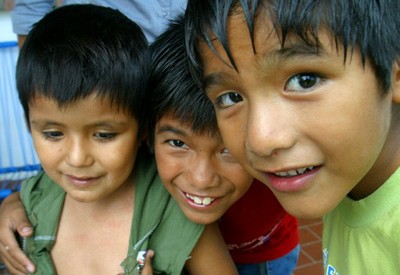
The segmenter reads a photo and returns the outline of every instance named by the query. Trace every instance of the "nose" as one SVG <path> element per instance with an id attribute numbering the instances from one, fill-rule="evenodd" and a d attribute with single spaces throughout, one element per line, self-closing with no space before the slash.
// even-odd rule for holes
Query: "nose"
<path id="1" fill-rule="evenodd" d="M 68 144 L 66 150 L 67 150 L 66 159 L 67 164 L 71 166 L 72 167 L 86 167 L 92 165 L 94 159 L 91 154 L 91 150 L 89 144 L 88 144 L 81 138 L 77 137 L 72 139 L 68 142 Z"/>
<path id="2" fill-rule="evenodd" d="M 246 140 L 245 144 L 247 153 L 262 157 L 263 156 L 271 156 L 278 153 L 283 150 L 291 148 L 296 143 L 295 132 L 295 126 L 296 118 L 293 112 L 283 103 L 278 102 L 274 104 L 258 101 L 249 107 L 246 125 Z"/>
<path id="3" fill-rule="evenodd" d="M 192 163 L 188 164 L 189 168 L 187 171 L 187 177 L 188 183 L 198 190 L 206 190 L 218 186 L 220 181 L 218 174 L 216 172 L 216 167 L 213 160 L 209 157 L 201 156 L 203 155 L 199 154 L 190 162 Z"/>

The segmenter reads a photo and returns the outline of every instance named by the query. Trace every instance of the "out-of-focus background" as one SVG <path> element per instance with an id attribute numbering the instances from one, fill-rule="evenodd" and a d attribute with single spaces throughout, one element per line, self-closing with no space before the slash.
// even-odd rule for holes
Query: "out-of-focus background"
<path id="1" fill-rule="evenodd" d="M 17 43 L 17 37 L 12 31 L 11 17 L 10 15 L 14 2 L 13 0 L 0 0 L 0 202 L 10 194 L 19 189 L 21 181 L 37 173 L 40 169 L 39 161 L 35 153 L 30 135 L 27 129 L 22 109 L 19 102 L 15 82 L 15 69 L 19 51 Z M 4 265 L 0 262 L 0 275 L 8 275 Z"/>
<path id="2" fill-rule="evenodd" d="M 10 13 L 13 6 L 13 0 L 0 0 L 0 202 L 8 195 L 19 188 L 19 183 L 24 179 L 36 173 L 40 168 L 39 161 L 34 151 L 30 135 L 27 129 L 22 109 L 19 102 L 15 82 L 15 69 L 19 51 L 17 43 L 17 37 L 12 31 L 11 17 Z"/>

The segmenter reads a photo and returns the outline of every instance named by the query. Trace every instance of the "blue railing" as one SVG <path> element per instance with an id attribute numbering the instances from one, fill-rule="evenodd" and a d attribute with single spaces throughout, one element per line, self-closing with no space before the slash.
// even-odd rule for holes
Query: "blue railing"
<path id="1" fill-rule="evenodd" d="M 15 81 L 15 72 L 19 49 L 16 41 L 0 42 L 0 192 L 0 198 L 8 194 L 10 189 L 7 185 L 20 181 L 37 173 L 40 169 L 39 161 L 34 149 L 30 134 L 27 128 L 22 108 L 18 99 Z"/>

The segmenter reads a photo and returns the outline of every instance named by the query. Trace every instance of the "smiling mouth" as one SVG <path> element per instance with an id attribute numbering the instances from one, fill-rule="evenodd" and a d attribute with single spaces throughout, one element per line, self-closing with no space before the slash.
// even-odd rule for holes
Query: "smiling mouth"
<path id="1" fill-rule="evenodd" d="M 192 195 L 189 194 L 185 192 L 185 196 L 189 199 L 195 204 L 201 206 L 207 206 L 211 204 L 215 199 L 216 198 L 206 197 L 200 197 Z"/>
<path id="2" fill-rule="evenodd" d="M 308 167 L 307 167 L 296 169 L 280 172 L 273 173 L 275 176 L 288 178 L 305 174 L 311 171 L 316 167 L 314 166 L 310 166 Z"/>

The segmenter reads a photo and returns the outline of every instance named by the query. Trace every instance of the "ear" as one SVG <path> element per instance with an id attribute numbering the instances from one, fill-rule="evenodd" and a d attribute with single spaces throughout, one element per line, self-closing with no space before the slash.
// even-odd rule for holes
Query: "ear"
<path id="1" fill-rule="evenodd" d="M 392 94 L 393 99 L 392 99 L 394 103 L 400 104 L 400 59 L 397 59 L 393 67 L 393 77 L 392 92 L 393 96 Z"/>

